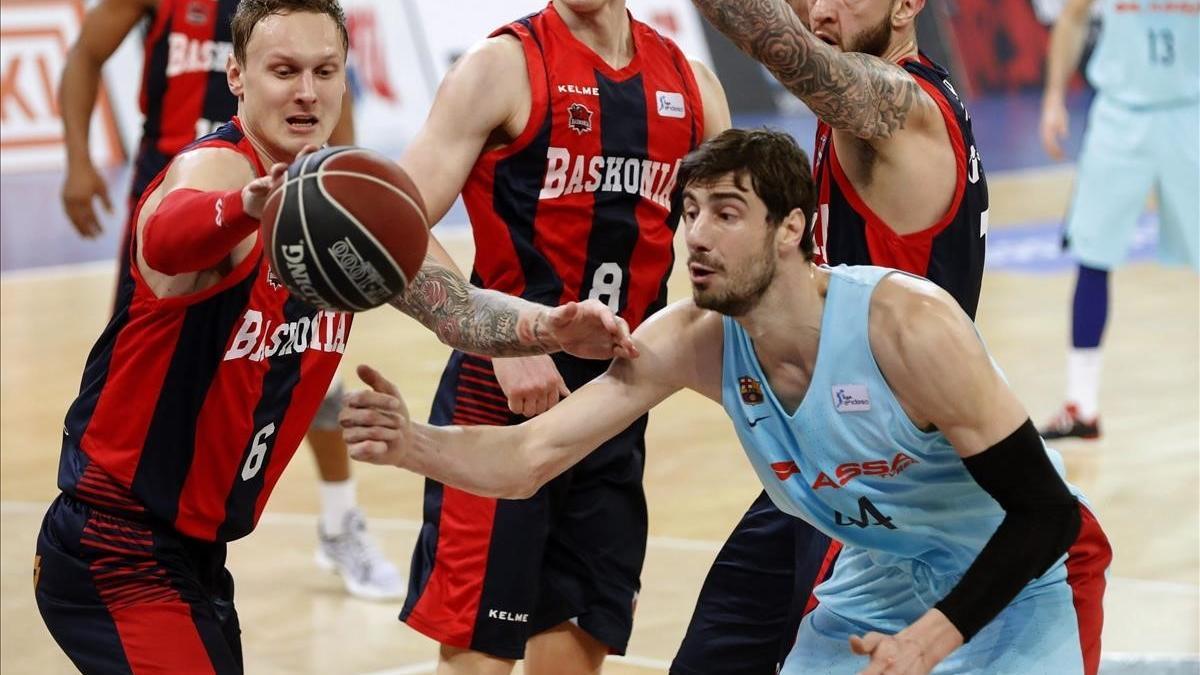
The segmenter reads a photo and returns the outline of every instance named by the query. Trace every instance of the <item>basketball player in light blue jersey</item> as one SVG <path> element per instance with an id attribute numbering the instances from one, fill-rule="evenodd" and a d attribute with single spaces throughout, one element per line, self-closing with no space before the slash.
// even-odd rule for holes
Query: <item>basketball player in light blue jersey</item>
<path id="1" fill-rule="evenodd" d="M 1095 673 L 1098 667 L 1104 576 L 1112 552 L 1096 521 L 1062 478 L 1057 455 L 1048 451 L 956 301 L 929 281 L 880 267 L 816 267 L 805 217 L 815 204 L 808 159 L 789 136 L 778 132 L 730 130 L 699 147 L 682 164 L 683 218 L 694 298 L 675 303 L 635 331 L 638 358 L 615 361 L 606 373 L 540 416 L 516 427 L 432 427 L 410 422 L 396 388 L 373 369 L 360 365 L 359 374 L 372 389 L 351 394 L 340 416 L 345 438 L 355 459 L 400 466 L 479 494 L 505 498 L 525 497 L 675 391 L 688 387 L 723 405 L 757 474 L 779 509 L 806 520 L 846 545 L 830 579 L 817 588 L 818 607 L 804 619 L 783 673 Z"/>
<path id="2" fill-rule="evenodd" d="M 1087 77 L 1098 93 L 1090 112 L 1066 229 L 1067 246 L 1080 265 L 1073 303 L 1072 348 L 1068 361 L 1067 400 L 1061 411 L 1041 430 L 1044 438 L 1099 438 L 1100 345 L 1108 311 L 1109 272 L 1125 258 L 1149 192 L 1156 189 L 1159 221 L 1159 256 L 1164 262 L 1189 265 L 1200 271 L 1200 2 L 1171 2 L 1156 0 L 1099 0 L 1103 20 L 1099 41 L 1087 67 Z M 1080 61 L 1093 0 L 1068 0 L 1052 32 L 1041 124 L 1042 143 L 1053 159 L 1064 157 L 1060 144 L 1068 130 L 1068 114 L 1064 102 L 1067 86 Z"/>

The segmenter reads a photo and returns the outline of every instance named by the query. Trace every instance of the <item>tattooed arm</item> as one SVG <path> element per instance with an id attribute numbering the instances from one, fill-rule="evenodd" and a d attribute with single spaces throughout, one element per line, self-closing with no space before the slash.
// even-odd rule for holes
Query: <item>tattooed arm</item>
<path id="1" fill-rule="evenodd" d="M 820 40 L 806 28 L 800 18 L 783 0 L 692 0 L 713 25 L 745 52 L 765 65 L 786 88 L 805 102 L 820 119 L 836 129 L 844 130 L 867 141 L 887 139 L 913 121 L 915 116 L 927 116 L 936 106 L 903 68 L 870 55 L 850 52 L 844 53 Z"/>
<path id="2" fill-rule="evenodd" d="M 591 300 L 551 308 L 499 292 L 478 288 L 467 282 L 436 239 L 431 238 L 428 253 L 419 272 L 409 283 L 405 293 L 392 300 L 390 304 L 417 320 L 436 334 L 443 343 L 459 350 L 493 356 L 522 356 L 565 351 L 579 357 L 598 359 L 637 357 L 637 351 L 632 342 L 627 324 L 599 301 Z"/>
<path id="3" fill-rule="evenodd" d="M 435 333 L 442 342 L 456 349 L 495 356 L 518 356 L 558 351 L 555 347 L 540 342 L 542 327 L 549 308 L 498 292 L 478 288 L 466 282 L 458 272 L 445 266 L 434 255 L 427 255 L 421 268 L 404 293 L 390 302 L 393 306 L 417 320 Z"/>

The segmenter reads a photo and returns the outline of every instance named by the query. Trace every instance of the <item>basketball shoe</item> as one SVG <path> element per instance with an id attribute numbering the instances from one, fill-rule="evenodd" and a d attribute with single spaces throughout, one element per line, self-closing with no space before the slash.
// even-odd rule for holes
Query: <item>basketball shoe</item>
<path id="1" fill-rule="evenodd" d="M 1068 402 L 1039 432 L 1045 440 L 1052 440 L 1068 438 L 1076 438 L 1092 440 L 1100 438 L 1098 415 L 1090 420 L 1084 420 L 1079 414 L 1078 407 L 1073 403 Z"/>
<path id="2" fill-rule="evenodd" d="M 374 600 L 390 600 L 402 598 L 405 592 L 405 583 L 399 571 L 384 555 L 366 531 L 366 519 L 357 507 L 345 513 L 342 534 L 334 536 L 327 535 L 322 526 L 318 525 L 319 546 L 316 555 L 316 563 L 323 569 L 336 572 L 341 576 L 348 592 L 357 597 Z"/>

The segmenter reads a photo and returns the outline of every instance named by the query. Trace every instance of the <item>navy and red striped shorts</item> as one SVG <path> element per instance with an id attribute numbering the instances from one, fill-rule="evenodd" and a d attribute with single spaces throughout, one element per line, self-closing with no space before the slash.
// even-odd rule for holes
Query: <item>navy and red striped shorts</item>
<path id="1" fill-rule="evenodd" d="M 62 493 L 51 504 L 43 521 L 36 547 L 34 581 L 37 606 L 52 636 L 82 673 L 243 673 L 239 623 L 233 603 L 233 580 L 225 566 L 226 544 L 195 540 L 147 520 L 107 512 Z"/>
<path id="2" fill-rule="evenodd" d="M 644 435 L 648 418 L 643 416 L 526 500 L 487 499 L 426 480 L 424 522 L 413 554 L 408 595 L 400 618 L 411 627 L 443 644 L 510 659 L 523 659 L 526 639 L 569 620 L 617 654 L 623 654 L 630 636 L 645 551 L 648 525 L 642 480 L 645 454 Z M 514 424 L 526 419 L 510 412 L 488 359 L 455 352 L 446 368 L 429 418 L 432 424 Z M 607 363 L 554 355 L 555 363 L 569 388 L 576 389 L 605 370 Z"/>

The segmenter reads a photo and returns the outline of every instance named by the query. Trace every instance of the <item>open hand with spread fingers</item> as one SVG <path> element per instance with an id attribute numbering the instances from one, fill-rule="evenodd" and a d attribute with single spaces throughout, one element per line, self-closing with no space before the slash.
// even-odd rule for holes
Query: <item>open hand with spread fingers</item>
<path id="1" fill-rule="evenodd" d="M 576 356 L 589 359 L 635 358 L 638 352 L 631 339 L 628 324 L 598 300 L 591 299 L 581 302 L 570 302 L 547 310 L 538 316 L 534 326 L 536 340 L 549 351 L 557 348 Z"/>
<path id="2" fill-rule="evenodd" d="M 357 374 L 369 388 L 349 394 L 339 415 L 343 436 L 353 459 L 374 464 L 404 466 L 404 458 L 413 440 L 411 424 L 406 406 L 396 386 L 374 369 L 364 364 L 357 367 Z"/>

